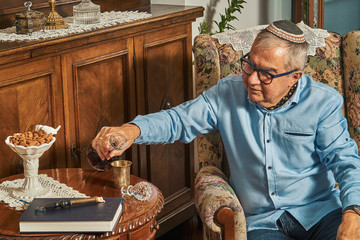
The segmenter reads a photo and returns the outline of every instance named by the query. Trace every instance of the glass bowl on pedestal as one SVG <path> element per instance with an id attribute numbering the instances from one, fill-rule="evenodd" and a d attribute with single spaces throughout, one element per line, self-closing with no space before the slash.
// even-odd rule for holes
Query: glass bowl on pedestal
<path id="1" fill-rule="evenodd" d="M 52 146 L 56 139 L 54 136 L 50 142 L 41 144 L 40 146 L 30 146 L 26 147 L 19 145 L 15 145 L 10 142 L 10 138 L 14 136 L 8 136 L 5 141 L 8 146 L 23 159 L 24 173 L 24 182 L 22 187 L 13 190 L 11 194 L 14 198 L 29 201 L 36 197 L 41 197 L 45 196 L 50 192 L 49 188 L 42 186 L 38 179 L 39 159 L 43 154 L 46 151 Z M 55 129 L 51 127 L 42 125 L 37 125 L 34 131 L 38 131 L 41 129 L 46 133 L 55 135 L 60 128 L 60 125 Z"/>

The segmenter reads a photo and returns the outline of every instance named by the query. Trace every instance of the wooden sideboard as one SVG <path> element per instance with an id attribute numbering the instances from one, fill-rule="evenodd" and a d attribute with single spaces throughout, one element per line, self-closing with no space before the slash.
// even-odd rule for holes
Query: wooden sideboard
<path id="1" fill-rule="evenodd" d="M 89 168 L 86 156 L 85 149 L 101 127 L 107 125 L 120 125 L 133 119 L 136 115 L 151 113 L 177 105 L 193 97 L 192 64 L 192 28 L 191 23 L 203 14 L 203 7 L 197 7 L 158 5 L 148 5 L 148 11 L 153 17 L 142 20 L 90 32 L 42 41 L 18 42 L 0 42 L 0 140 L 14 133 L 27 131 L 37 124 L 53 126 L 62 126 L 56 137 L 56 141 L 52 148 L 40 158 L 40 169 L 68 167 Z M 194 151 L 192 144 L 175 143 L 170 145 L 154 145 L 148 146 L 134 145 L 121 158 L 133 160 L 132 174 L 151 181 L 161 190 L 165 198 L 164 208 L 157 218 L 160 225 L 159 236 L 195 214 L 193 199 Z M 0 178 L 21 172 L 21 159 L 4 144 L 0 144 L 2 166 L 0 170 Z"/>

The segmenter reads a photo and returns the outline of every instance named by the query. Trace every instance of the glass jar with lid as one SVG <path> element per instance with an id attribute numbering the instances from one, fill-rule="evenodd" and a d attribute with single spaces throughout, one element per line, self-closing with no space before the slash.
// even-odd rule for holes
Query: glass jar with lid
<path id="1" fill-rule="evenodd" d="M 73 7 L 73 16 L 74 24 L 95 24 L 100 22 L 100 6 L 95 4 L 90 1 L 92 0 L 82 0 L 81 3 Z"/>

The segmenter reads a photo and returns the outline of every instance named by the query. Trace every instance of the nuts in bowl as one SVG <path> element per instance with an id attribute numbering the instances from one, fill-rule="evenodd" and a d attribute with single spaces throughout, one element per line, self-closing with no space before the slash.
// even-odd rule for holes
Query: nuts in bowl
<path id="1" fill-rule="evenodd" d="M 51 133 L 47 134 L 44 130 L 40 129 L 41 130 L 31 132 L 29 131 L 25 133 L 17 133 L 15 134 L 9 138 L 10 143 L 14 144 L 16 146 L 20 145 L 25 147 L 34 146 L 39 146 L 44 143 L 50 143 L 53 138 L 53 134 Z"/>
<path id="2" fill-rule="evenodd" d="M 32 132 L 20 133 L 16 133 L 6 138 L 5 143 L 14 151 L 19 154 L 37 154 L 38 150 L 45 151 L 50 148 L 53 143 L 54 143 L 56 139 L 54 135 L 56 135 L 58 130 L 60 129 L 60 125 L 56 129 L 48 126 L 42 125 L 36 125 L 35 130 Z"/>

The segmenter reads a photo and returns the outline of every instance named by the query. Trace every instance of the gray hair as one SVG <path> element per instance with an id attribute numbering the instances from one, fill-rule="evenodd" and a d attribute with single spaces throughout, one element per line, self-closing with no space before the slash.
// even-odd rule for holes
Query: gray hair
<path id="1" fill-rule="evenodd" d="M 301 43 L 293 43 L 289 41 L 281 39 L 265 29 L 263 29 L 257 36 L 252 46 L 252 49 L 270 49 L 278 47 L 287 48 L 285 55 L 284 62 L 284 66 L 285 70 L 290 70 L 296 69 L 303 70 L 307 59 L 307 52 L 309 44 L 307 42 Z"/>

